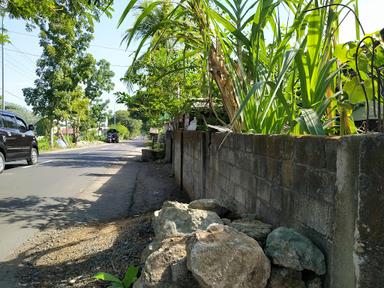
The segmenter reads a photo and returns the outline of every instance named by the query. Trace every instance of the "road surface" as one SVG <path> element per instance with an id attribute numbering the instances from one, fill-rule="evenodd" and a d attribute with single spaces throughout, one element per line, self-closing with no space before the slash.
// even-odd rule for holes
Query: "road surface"
<path id="1" fill-rule="evenodd" d="M 44 154 L 40 156 L 39 164 L 35 166 L 28 166 L 23 162 L 9 163 L 0 178 L 0 262 L 4 261 L 10 253 L 40 229 L 53 225 L 59 227 L 75 223 L 89 222 L 93 219 L 100 220 L 108 218 L 118 217 L 127 210 L 132 200 L 127 192 L 134 188 L 137 170 L 134 166 L 126 165 L 128 161 L 138 156 L 141 152 L 143 142 L 137 141 L 130 141 L 117 144 L 108 144 L 82 149 Z M 112 176 L 115 181 L 110 181 Z M 98 201 L 101 197 L 104 201 Z"/>

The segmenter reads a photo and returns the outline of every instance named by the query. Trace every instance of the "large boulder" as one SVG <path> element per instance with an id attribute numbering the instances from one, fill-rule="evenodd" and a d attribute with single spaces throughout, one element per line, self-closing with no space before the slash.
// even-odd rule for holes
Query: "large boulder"
<path id="1" fill-rule="evenodd" d="M 306 281 L 306 288 L 322 288 L 322 283 L 321 278 L 317 277 L 314 278 Z"/>
<path id="2" fill-rule="evenodd" d="M 264 253 L 257 241 L 229 226 L 221 225 L 212 225 L 205 231 L 198 231 L 188 240 L 187 249 L 187 266 L 202 287 L 223 288 L 264 288 L 270 276 L 270 262 Z"/>
<path id="3" fill-rule="evenodd" d="M 293 229 L 283 227 L 279 227 L 270 233 L 267 238 L 265 252 L 271 258 L 274 264 L 287 268 L 299 271 L 306 270 L 314 271 L 317 275 L 323 275 L 326 271 L 325 261 L 323 253 L 308 239 Z"/>
<path id="4" fill-rule="evenodd" d="M 144 265 L 146 260 L 149 256 L 151 254 L 155 251 L 159 249 L 161 245 L 161 242 L 154 240 L 142 251 L 141 256 L 141 265 Z"/>
<path id="5" fill-rule="evenodd" d="M 228 225 L 238 230 L 239 231 L 244 233 L 256 240 L 261 244 L 263 245 L 265 242 L 267 236 L 272 230 L 272 225 L 268 224 L 262 222 L 257 220 L 243 219 L 237 219 L 239 220 L 235 220 L 229 224 Z"/>
<path id="6" fill-rule="evenodd" d="M 208 228 L 208 226 L 215 223 L 222 224 L 220 217 L 215 212 L 188 208 L 188 204 L 184 204 L 176 202 L 165 202 L 161 210 L 154 212 L 153 224 L 156 240 L 159 241 L 170 237 L 187 235 L 196 231 L 197 230 L 204 230 Z"/>
<path id="7" fill-rule="evenodd" d="M 192 275 L 190 271 L 188 271 L 186 264 L 186 247 L 187 237 L 175 237 L 166 239 L 160 243 L 155 245 L 159 245 L 158 249 L 149 255 L 145 262 L 144 268 L 139 279 L 134 283 L 134 288 L 164 288 L 162 287 L 177 288 L 181 287 L 190 288 L 200 287 Z"/>
<path id="8" fill-rule="evenodd" d="M 219 201 L 215 199 L 199 199 L 193 201 L 189 204 L 188 208 L 193 209 L 198 209 L 203 210 L 212 211 L 219 215 L 221 217 L 223 217 L 231 211 L 219 203 Z"/>
<path id="9" fill-rule="evenodd" d="M 271 276 L 269 280 L 267 288 L 306 288 L 305 282 L 302 280 L 302 276 L 301 272 L 285 268 L 275 267 L 273 267 L 271 272 Z"/>

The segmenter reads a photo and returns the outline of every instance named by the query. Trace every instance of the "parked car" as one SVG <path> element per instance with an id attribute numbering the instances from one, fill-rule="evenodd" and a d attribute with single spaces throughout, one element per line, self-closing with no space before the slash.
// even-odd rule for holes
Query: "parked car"
<path id="1" fill-rule="evenodd" d="M 107 131 L 107 142 L 110 143 L 118 143 L 119 141 L 119 135 L 117 130 L 115 129 L 111 129 Z"/>
<path id="2" fill-rule="evenodd" d="M 3 110 L 0 110 L 0 174 L 4 171 L 6 162 L 21 160 L 27 160 L 28 165 L 33 165 L 37 163 L 39 153 L 37 141 L 33 131 L 34 129 L 33 125 L 27 126 L 24 120 L 17 115 L 11 112 Z"/>

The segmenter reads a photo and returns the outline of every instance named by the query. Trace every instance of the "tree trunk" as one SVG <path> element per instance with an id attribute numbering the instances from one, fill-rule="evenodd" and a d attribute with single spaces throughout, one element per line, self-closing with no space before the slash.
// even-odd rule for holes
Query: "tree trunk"
<path id="1" fill-rule="evenodd" d="M 54 130 L 53 132 L 54 128 L 54 120 L 50 120 L 50 139 L 49 144 L 50 142 L 50 147 L 53 148 L 54 146 Z"/>
<path id="2" fill-rule="evenodd" d="M 235 89 L 232 81 L 231 76 L 225 66 L 225 62 L 222 55 L 216 48 L 212 46 L 210 50 L 209 59 L 210 67 L 210 71 L 220 91 L 223 103 L 224 109 L 232 122 L 239 108 L 235 93 Z M 240 132 L 242 126 L 240 116 L 234 123 L 234 132 Z"/>

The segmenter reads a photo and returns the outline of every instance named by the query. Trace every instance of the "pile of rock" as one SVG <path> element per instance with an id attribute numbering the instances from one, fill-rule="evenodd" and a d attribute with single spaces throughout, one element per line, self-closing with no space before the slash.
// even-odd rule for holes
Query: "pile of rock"
<path id="1" fill-rule="evenodd" d="M 292 229 L 281 227 L 272 231 L 272 226 L 257 220 L 255 215 L 244 215 L 237 217 L 215 200 L 209 199 L 195 200 L 189 204 L 174 202 L 165 202 L 161 210 L 155 212 L 153 223 L 155 234 L 155 239 L 143 253 L 143 269 L 140 277 L 134 285 L 135 288 L 160 287 L 210 287 L 231 288 L 235 287 L 276 288 L 322 288 L 321 277 L 326 272 L 324 256 L 320 250 L 307 238 Z"/>

